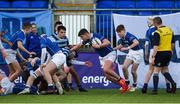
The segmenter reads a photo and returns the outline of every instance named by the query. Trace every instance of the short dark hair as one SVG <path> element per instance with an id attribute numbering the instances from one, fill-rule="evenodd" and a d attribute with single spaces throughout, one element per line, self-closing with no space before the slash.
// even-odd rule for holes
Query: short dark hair
<path id="1" fill-rule="evenodd" d="M 29 28 L 27 29 L 31 28 L 31 24 L 29 23 L 23 23 L 22 29 L 26 29 Z"/>
<path id="2" fill-rule="evenodd" d="M 116 32 L 120 32 L 124 30 L 125 30 L 125 29 L 124 25 L 121 24 L 117 26 L 116 31 Z"/>
<path id="3" fill-rule="evenodd" d="M 78 36 L 84 35 L 85 33 L 89 33 L 87 29 L 84 28 L 80 30 L 78 34 Z"/>
<path id="4" fill-rule="evenodd" d="M 62 25 L 64 24 L 60 21 L 56 21 L 58 22 L 55 22 L 54 27 L 56 27 L 58 25 Z"/>
<path id="5" fill-rule="evenodd" d="M 163 24 L 162 23 L 162 21 L 161 17 L 155 17 L 153 20 L 153 22 L 159 25 Z"/>
<path id="6" fill-rule="evenodd" d="M 64 26 L 58 26 L 57 31 L 60 32 L 58 31 L 62 30 L 66 31 L 66 27 Z"/>

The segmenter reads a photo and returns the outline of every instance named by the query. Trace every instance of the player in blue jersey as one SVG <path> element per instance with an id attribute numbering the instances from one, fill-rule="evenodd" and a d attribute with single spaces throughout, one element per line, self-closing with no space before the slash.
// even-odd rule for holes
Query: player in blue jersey
<path id="1" fill-rule="evenodd" d="M 7 51 L 7 56 L 5 58 L 7 65 L 8 63 L 9 68 L 9 72 L 10 72 L 9 76 L 9 80 L 13 82 L 20 74 L 21 72 L 21 68 L 17 60 L 16 59 L 16 55 L 19 49 L 20 50 L 24 52 L 28 55 L 36 54 L 34 52 L 30 52 L 23 46 L 26 42 L 26 35 L 29 34 L 30 30 L 31 32 L 31 24 L 27 23 L 24 23 L 21 31 L 16 32 L 11 38 L 10 41 L 12 44 L 11 49 L 7 50 L 6 53 Z M 21 56 L 20 53 L 19 56 Z"/>
<path id="2" fill-rule="evenodd" d="M 148 83 L 153 73 L 154 69 L 154 67 L 151 61 L 152 61 L 153 45 L 153 39 L 154 33 L 157 29 L 153 24 L 153 17 L 149 17 L 148 20 L 148 25 L 149 29 L 146 31 L 145 44 L 145 61 L 149 63 L 149 69 L 147 73 L 146 74 L 145 81 L 144 79 L 144 84 L 142 89 L 142 93 L 147 93 L 148 85 Z M 166 91 L 168 94 L 171 90 L 170 88 L 170 84 L 166 79 L 166 85 L 167 89 L 166 87 Z"/>
<path id="3" fill-rule="evenodd" d="M 31 75 L 28 79 L 27 83 L 26 84 L 26 89 L 25 89 L 21 92 L 19 94 L 29 93 L 30 91 L 30 89 L 29 89 L 32 85 L 33 81 L 39 76 L 44 76 L 48 84 L 48 93 L 53 93 L 54 91 L 53 80 L 55 84 L 55 85 L 61 95 L 63 92 L 61 85 L 57 76 L 56 73 L 57 72 L 61 69 L 63 69 L 66 71 L 69 71 L 64 69 L 67 69 L 68 69 L 66 65 L 66 58 L 69 54 L 69 49 L 63 49 L 59 48 L 58 44 L 56 43 L 54 38 L 50 37 L 45 36 L 47 35 L 42 35 L 41 38 L 41 46 L 42 50 L 41 57 L 41 65 L 34 73 L 34 75 Z M 47 53 L 49 53 L 52 57 L 50 61 L 46 61 L 45 63 Z"/>
<path id="4" fill-rule="evenodd" d="M 14 84 L 16 83 L 11 82 L 7 76 L 6 76 L 5 72 L 0 69 L 0 95 L 15 94 L 16 94 L 22 91 L 25 87 L 26 86 L 22 83 Z M 29 89 L 31 89 L 31 92 L 29 93 L 36 94 L 37 94 L 37 88 L 33 86 Z"/>
<path id="5" fill-rule="evenodd" d="M 80 30 L 78 35 L 83 41 L 83 42 L 77 45 L 70 50 L 75 50 L 79 49 L 82 45 L 90 44 L 95 50 L 99 55 L 100 57 L 100 61 L 105 75 L 107 79 L 115 83 L 120 85 L 123 89 L 122 92 L 126 92 L 128 90 L 128 86 L 126 84 L 124 79 L 122 78 L 116 73 L 112 70 L 113 68 L 114 63 L 116 58 L 116 53 L 111 46 L 109 40 L 103 37 L 102 35 L 93 33 L 92 34 L 87 31 L 87 29 L 84 29 L 84 28 Z"/>
<path id="6" fill-rule="evenodd" d="M 119 50 L 122 51 L 129 51 L 127 55 L 122 68 L 124 76 L 126 80 L 126 82 L 129 86 L 130 83 L 129 78 L 129 74 L 128 69 L 130 65 L 132 65 L 131 74 L 132 72 L 133 80 L 133 84 L 130 90 L 131 91 L 135 91 L 137 84 L 137 70 L 139 65 L 143 58 L 143 51 L 140 46 L 139 44 L 139 40 L 132 34 L 128 32 L 126 32 L 124 25 L 118 25 L 116 29 L 116 31 L 118 35 L 120 38 L 120 44 L 116 47 L 114 48 Z"/>
<path id="7" fill-rule="evenodd" d="M 70 89 L 74 90 L 73 89 L 71 81 L 72 82 L 71 76 L 74 78 L 77 85 L 79 91 L 82 92 L 87 92 L 87 90 L 83 88 L 80 82 L 80 79 L 77 73 L 72 64 L 69 63 L 68 66 L 70 69 L 70 73 L 68 73 L 68 77 L 67 78 L 69 82 L 67 84 L 67 82 L 65 79 L 63 82 L 64 87 L 66 91 L 69 91 Z M 58 45 L 60 48 L 69 47 L 69 41 L 66 35 L 66 27 L 64 26 L 60 26 L 58 27 L 57 28 L 57 35 L 52 35 L 52 38 L 53 36 L 55 40 L 56 38 L 56 42 L 58 43 Z M 70 61 L 68 57 L 67 59 L 68 63 Z M 63 75 L 63 72 L 62 73 Z"/>

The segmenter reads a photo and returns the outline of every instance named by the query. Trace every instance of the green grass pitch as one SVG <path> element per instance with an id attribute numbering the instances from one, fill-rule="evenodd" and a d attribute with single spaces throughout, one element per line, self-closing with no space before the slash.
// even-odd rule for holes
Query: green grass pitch
<path id="1" fill-rule="evenodd" d="M 76 92 L 78 91 L 70 92 L 66 92 L 66 94 L 64 95 L 16 95 L 0 96 L 0 103 L 34 103 L 32 104 L 37 103 L 180 103 L 180 89 L 178 89 L 176 94 L 170 94 L 166 93 L 164 89 L 159 90 L 158 95 L 152 95 L 150 90 L 147 94 L 142 94 L 140 90 L 138 90 L 135 92 L 130 92 L 123 94 L 120 93 L 119 90 L 115 89 L 107 90 L 109 89 L 91 89 L 93 90 L 89 90 L 89 92 Z"/>

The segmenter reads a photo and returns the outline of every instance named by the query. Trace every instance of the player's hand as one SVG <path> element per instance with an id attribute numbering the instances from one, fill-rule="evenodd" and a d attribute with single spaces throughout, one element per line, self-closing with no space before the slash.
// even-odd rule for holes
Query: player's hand
<path id="1" fill-rule="evenodd" d="M 42 70 L 45 66 L 46 68 L 46 64 L 44 63 L 40 65 L 40 67 Z"/>
<path id="2" fill-rule="evenodd" d="M 96 49 L 100 49 L 102 47 L 100 45 L 96 44 L 92 44 L 92 47 Z"/>
<path id="3" fill-rule="evenodd" d="M 33 67 L 34 67 L 34 66 L 36 62 L 36 60 L 34 59 L 32 59 L 31 62 L 30 62 Z"/>
<path id="4" fill-rule="evenodd" d="M 36 55 L 36 53 L 34 52 L 30 52 L 30 55 Z"/>
<path id="5" fill-rule="evenodd" d="M 13 44 L 10 42 L 7 43 L 11 48 Z"/>
<path id="6" fill-rule="evenodd" d="M 130 50 L 126 47 L 124 47 L 119 50 L 124 51 Z"/>
<path id="7" fill-rule="evenodd" d="M 93 64 L 91 63 L 93 62 L 87 61 L 86 60 L 85 65 L 88 67 L 92 67 Z"/>

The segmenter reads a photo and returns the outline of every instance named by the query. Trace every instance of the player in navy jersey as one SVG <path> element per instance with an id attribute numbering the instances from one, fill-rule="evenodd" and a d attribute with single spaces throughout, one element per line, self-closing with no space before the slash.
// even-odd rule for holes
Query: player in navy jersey
<path id="1" fill-rule="evenodd" d="M 139 40 L 132 34 L 128 32 L 126 32 L 124 25 L 118 25 L 116 29 L 116 31 L 118 35 L 120 38 L 120 44 L 116 47 L 114 48 L 119 50 L 122 51 L 129 51 L 127 55 L 122 68 L 124 76 L 126 80 L 126 82 L 129 86 L 130 83 L 129 78 L 129 74 L 128 69 L 131 64 L 132 64 L 132 68 L 131 71 L 133 78 L 133 84 L 130 90 L 131 91 L 135 91 L 137 84 L 137 70 L 139 65 L 143 58 L 143 51 L 139 45 Z"/>
<path id="2" fill-rule="evenodd" d="M 29 89 L 32 85 L 33 81 L 39 76 L 44 76 L 48 84 L 48 93 L 53 93 L 54 91 L 53 82 L 54 80 L 55 85 L 61 95 L 63 92 L 61 85 L 56 74 L 60 69 L 63 69 L 66 71 L 69 71 L 64 69 L 66 69 L 68 69 L 66 63 L 66 58 L 69 54 L 69 49 L 63 48 L 64 49 L 59 48 L 58 44 L 54 41 L 57 41 L 52 37 L 47 37 L 46 35 L 42 35 L 41 38 L 41 46 L 42 50 L 41 57 L 41 65 L 34 73 L 34 75 L 32 75 L 29 77 L 27 82 L 26 85 L 27 88 L 26 88 L 21 92 L 19 94 L 29 93 L 30 91 L 30 89 Z M 45 63 L 46 55 L 48 52 L 52 57 L 50 61 L 46 61 Z"/>
<path id="3" fill-rule="evenodd" d="M 0 95 L 15 94 L 19 93 L 20 92 L 25 88 L 25 85 L 22 83 L 18 83 L 16 84 L 10 81 L 8 77 L 6 76 L 5 72 L 0 69 Z M 31 92 L 29 93 L 36 94 L 37 94 L 37 88 L 33 86 L 29 89 L 31 89 Z"/>
<path id="4" fill-rule="evenodd" d="M 58 45 L 60 48 L 69 47 L 69 41 L 66 35 L 66 27 L 64 26 L 61 26 L 57 27 L 57 35 L 52 35 L 58 44 Z M 70 81 L 71 82 L 72 78 L 71 80 L 71 74 L 75 80 L 76 83 L 79 91 L 82 92 L 87 92 L 87 90 L 83 88 L 81 84 L 80 83 L 80 79 L 77 73 L 72 64 L 69 63 L 68 66 L 70 69 L 70 73 L 68 73 L 68 81 Z M 69 83 L 69 82 L 68 83 L 64 80 L 63 84 L 65 88 L 66 91 L 69 91 L 71 87 L 72 91 L 73 90 L 72 85 L 72 83 Z M 70 60 L 68 60 L 70 58 L 67 58 L 67 59 L 68 63 Z M 63 72 L 62 73 L 63 75 Z"/>
<path id="5" fill-rule="evenodd" d="M 9 76 L 9 80 L 13 82 L 20 74 L 21 72 L 21 68 L 17 60 L 16 59 L 16 55 L 18 51 L 17 51 L 18 49 L 24 52 L 29 55 L 35 54 L 34 52 L 30 52 L 23 46 L 26 42 L 26 35 L 29 34 L 30 30 L 31 32 L 31 24 L 27 23 L 24 23 L 21 31 L 16 32 L 11 38 L 10 41 L 12 44 L 11 49 L 7 50 L 6 53 L 7 51 L 7 56 L 5 58 L 7 65 L 8 63 L 10 73 Z M 19 56 L 21 56 L 20 53 Z"/>
<path id="6" fill-rule="evenodd" d="M 146 35 L 145 40 L 146 40 L 145 45 L 145 61 L 149 63 L 149 69 L 147 73 L 145 78 L 144 83 L 142 90 L 142 93 L 147 93 L 148 83 L 153 73 L 154 69 L 154 67 L 152 63 L 152 59 L 153 47 L 153 39 L 154 33 L 157 29 L 153 24 L 153 17 L 149 17 L 148 20 L 148 25 L 149 29 L 146 31 Z M 166 88 L 167 86 L 166 91 L 168 93 L 172 92 L 171 91 L 170 87 L 170 83 L 166 80 L 165 79 L 166 83 Z"/>
<path id="7" fill-rule="evenodd" d="M 112 70 L 113 68 L 114 62 L 116 58 L 116 53 L 111 46 L 109 40 L 108 40 L 101 35 L 99 34 L 92 33 L 92 34 L 87 31 L 87 29 L 81 29 L 79 32 L 78 36 L 83 40 L 83 42 L 77 45 L 70 50 L 75 50 L 79 49 L 82 45 L 89 44 L 92 46 L 99 55 L 100 56 L 100 60 L 104 73 L 108 80 L 109 80 L 115 83 L 120 85 L 122 88 L 123 89 L 122 92 L 126 92 L 128 90 L 128 86 L 126 84 L 124 79 L 122 78 L 116 73 Z"/>

